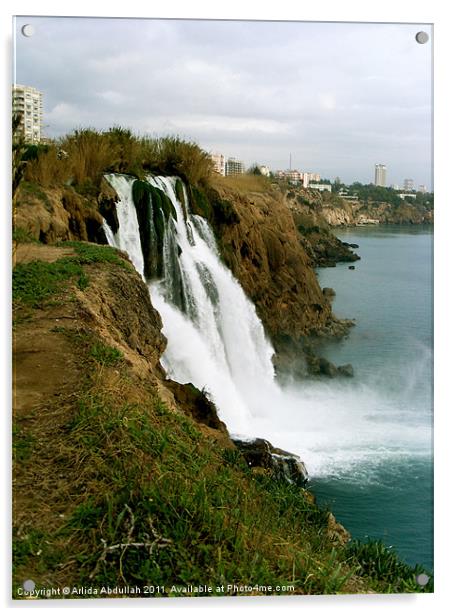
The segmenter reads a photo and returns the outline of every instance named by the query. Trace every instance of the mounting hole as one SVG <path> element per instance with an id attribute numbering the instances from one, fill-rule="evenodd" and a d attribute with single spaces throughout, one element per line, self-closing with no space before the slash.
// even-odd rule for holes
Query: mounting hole
<path id="1" fill-rule="evenodd" d="M 419 31 L 415 36 L 416 41 L 420 44 L 424 44 L 428 42 L 429 38 L 429 35 L 424 31 Z"/>
<path id="2" fill-rule="evenodd" d="M 416 578 L 417 583 L 421 586 L 426 586 L 430 579 L 428 575 L 424 573 L 420 573 Z"/>
<path id="3" fill-rule="evenodd" d="M 35 588 L 36 585 L 34 581 L 29 579 L 29 580 L 24 581 L 23 585 L 23 589 L 27 592 L 32 592 Z"/>
<path id="4" fill-rule="evenodd" d="M 29 37 L 33 36 L 35 32 L 35 27 L 30 24 L 25 24 L 21 29 L 22 34 L 27 37 Z"/>

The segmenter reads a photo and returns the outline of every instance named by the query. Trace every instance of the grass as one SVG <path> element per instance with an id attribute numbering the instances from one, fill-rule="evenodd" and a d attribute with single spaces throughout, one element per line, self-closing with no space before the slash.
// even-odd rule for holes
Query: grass
<path id="1" fill-rule="evenodd" d="M 264 193 L 271 191 L 271 181 L 266 177 L 261 175 L 245 174 L 224 177 L 217 174 L 213 178 L 212 182 L 214 186 L 231 188 L 243 193 L 255 192 Z"/>
<path id="2" fill-rule="evenodd" d="M 257 580 L 274 586 L 292 581 L 300 592 L 335 592 L 341 589 L 354 572 L 346 565 L 339 565 L 339 554 L 329 546 L 324 534 L 327 516 L 307 499 L 304 492 L 287 486 L 277 486 L 266 477 L 254 477 L 243 463 L 225 464 L 223 452 L 217 452 L 207 445 L 197 430 L 187 431 L 189 419 L 166 411 L 163 422 L 154 405 L 119 403 L 97 393 L 85 397 L 69 427 L 71 439 L 84 453 L 86 469 L 97 469 L 84 477 L 89 496 L 75 508 L 61 532 L 71 540 L 90 540 L 89 553 L 79 564 L 80 583 L 109 584 L 145 584 L 150 580 L 156 585 L 188 584 L 202 579 L 205 584 Z M 312 573 L 315 563 L 322 562 L 326 552 L 326 568 L 318 575 Z M 108 486 L 108 491 L 90 490 L 90 482 Z M 116 454 L 120 442 L 122 455 Z"/>
<path id="3" fill-rule="evenodd" d="M 99 193 L 102 176 L 106 173 L 126 173 L 143 180 L 148 173 L 178 175 L 192 185 L 202 185 L 209 182 L 213 168 L 210 156 L 195 143 L 173 136 L 157 138 L 143 137 L 135 135 L 128 129 L 114 127 L 104 132 L 93 129 L 79 129 L 48 145 L 46 149 L 38 150 L 30 160 L 25 160 L 27 153 L 23 154 L 24 170 L 23 174 L 26 182 L 46 188 L 70 184 L 83 196 L 94 197 Z"/>
<path id="4" fill-rule="evenodd" d="M 23 429 L 17 424 L 13 424 L 12 432 L 13 442 L 13 459 L 20 463 L 25 461 L 30 458 L 34 441 L 34 439 L 27 431 Z"/>
<path id="5" fill-rule="evenodd" d="M 97 342 L 91 347 L 90 354 L 91 357 L 101 364 L 107 366 L 113 366 L 118 365 L 122 361 L 124 357 L 122 352 L 117 348 L 106 345 L 101 342 Z"/>
<path id="6" fill-rule="evenodd" d="M 385 592 L 399 593 L 416 592 L 433 592 L 433 577 L 431 573 L 426 571 L 419 565 L 412 567 L 403 562 L 393 550 L 384 545 L 381 541 L 375 540 L 364 542 L 355 540 L 348 547 L 347 552 L 359 565 L 359 571 L 363 574 L 380 583 L 385 586 Z M 417 578 L 421 574 L 425 574 L 429 577 L 426 585 L 420 585 Z"/>
<path id="7" fill-rule="evenodd" d="M 35 239 L 29 231 L 20 227 L 14 227 L 12 233 L 12 238 L 13 242 L 20 243 L 39 243 L 39 241 Z"/>
<path id="8" fill-rule="evenodd" d="M 108 263 L 117 265 L 123 268 L 133 269 L 129 262 L 125 260 L 115 248 L 106 246 L 82 242 L 62 242 L 60 246 L 73 248 L 76 254 L 72 256 L 64 257 L 53 262 L 37 261 L 17 264 L 13 270 L 12 281 L 13 299 L 16 306 L 27 306 L 35 308 L 42 307 L 48 301 L 62 292 L 70 281 L 75 281 L 79 289 L 84 290 L 89 284 L 89 278 L 83 266 L 98 263 Z"/>
<path id="9" fill-rule="evenodd" d="M 46 185 L 45 183 L 37 181 L 22 181 L 20 185 L 26 201 L 27 195 L 30 195 L 36 197 L 43 202 L 46 209 L 51 213 L 53 213 L 53 207 L 46 193 L 43 189 Z"/>
<path id="10" fill-rule="evenodd" d="M 57 244 L 62 247 L 69 247 L 74 249 L 76 256 L 67 258 L 82 265 L 97 263 L 111 263 L 127 269 L 133 269 L 133 268 L 129 261 L 123 256 L 113 247 L 105 245 L 101 245 L 88 242 L 71 241 L 68 241 Z"/>
<path id="11" fill-rule="evenodd" d="M 36 308 L 41 306 L 49 299 L 62 291 L 68 281 L 75 279 L 80 288 L 86 288 L 88 281 L 86 275 L 78 262 L 66 258 L 50 263 L 39 261 L 33 261 L 29 263 L 19 264 L 14 268 L 12 284 L 13 294 L 13 298 L 16 303 Z"/>

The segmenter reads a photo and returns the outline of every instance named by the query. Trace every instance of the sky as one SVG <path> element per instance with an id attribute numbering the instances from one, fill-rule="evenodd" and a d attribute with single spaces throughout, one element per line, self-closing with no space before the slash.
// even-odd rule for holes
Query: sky
<path id="1" fill-rule="evenodd" d="M 288 168 L 291 155 L 292 168 L 320 173 L 322 177 L 339 178 L 344 182 L 373 182 L 375 163 L 387 164 L 387 183 L 401 185 L 406 177 L 431 189 L 432 108 L 431 91 L 432 67 L 432 28 L 426 24 L 392 24 L 237 21 L 24 17 L 16 18 L 15 61 L 15 82 L 36 87 L 44 93 L 44 132 L 54 138 L 81 127 L 105 129 L 117 124 L 154 137 L 173 134 L 195 141 L 206 150 L 242 159 L 247 166 L 257 162 L 275 170 Z M 431 36 L 427 44 L 416 43 L 415 36 L 421 29 Z M 22 36 L 21 26 L 32 23 L 35 31 L 32 37 Z"/>

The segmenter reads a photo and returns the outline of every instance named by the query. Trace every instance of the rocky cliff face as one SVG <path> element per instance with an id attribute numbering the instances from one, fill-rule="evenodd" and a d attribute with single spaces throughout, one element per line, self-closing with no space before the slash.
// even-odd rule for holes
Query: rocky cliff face
<path id="1" fill-rule="evenodd" d="M 105 180 L 103 180 L 98 194 L 89 196 L 79 194 L 71 186 L 62 186 L 44 189 L 38 185 L 28 182 L 22 182 L 16 192 L 14 202 L 14 223 L 15 231 L 21 233 L 29 238 L 46 244 L 69 240 L 90 241 L 103 244 L 108 243 L 102 229 L 103 218 L 107 219 L 114 229 L 115 223 L 115 210 L 114 206 L 118 197 Z"/>
<path id="2" fill-rule="evenodd" d="M 333 264 L 338 260 L 351 260 L 358 258 L 329 231 L 317 204 L 314 211 L 285 195 L 279 188 L 266 185 L 264 190 L 246 190 L 233 188 L 222 182 L 204 191 L 189 186 L 189 196 L 192 209 L 209 220 L 214 227 L 223 259 L 254 304 L 268 334 L 280 353 L 291 344 L 313 335 L 344 335 L 349 325 L 336 319 L 332 313 L 330 299 L 320 289 L 313 267 Z M 104 217 L 114 231 L 118 225 L 116 212 L 117 194 L 104 180 L 97 195 L 86 196 L 78 194 L 71 186 L 44 190 L 37 186 L 25 183 L 19 187 L 16 197 L 15 226 L 30 238 L 47 244 L 72 239 L 106 243 L 106 239 L 101 225 Z M 306 218 L 310 222 L 305 228 Z"/>
<path id="3" fill-rule="evenodd" d="M 212 220 L 224 260 L 253 302 L 266 330 L 273 340 L 284 337 L 299 338 L 329 326 L 334 321 L 329 300 L 322 294 L 312 265 L 312 261 L 302 243 L 292 214 L 279 190 L 264 192 L 246 192 L 220 185 L 208 194 L 208 199 L 214 210 L 221 203 L 227 203 L 234 213 L 231 223 Z"/>
<path id="4" fill-rule="evenodd" d="M 281 187 L 290 208 L 306 217 L 307 227 L 319 226 L 323 228 L 342 226 L 353 226 L 361 223 L 366 220 L 370 219 L 382 224 L 433 224 L 433 211 L 421 206 L 406 202 L 396 207 L 388 203 L 353 201 L 348 201 L 335 194 L 319 192 L 298 187 L 285 188 Z"/>

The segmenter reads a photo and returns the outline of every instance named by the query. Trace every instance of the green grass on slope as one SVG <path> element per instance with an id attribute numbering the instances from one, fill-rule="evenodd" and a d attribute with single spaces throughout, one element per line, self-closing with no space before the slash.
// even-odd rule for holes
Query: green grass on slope
<path id="1" fill-rule="evenodd" d="M 319 594 L 369 592 L 411 592 L 423 590 L 415 581 L 416 570 L 401 564 L 398 558 L 376 547 L 342 546 L 329 538 L 329 512 L 316 506 L 307 490 L 273 481 L 268 475 L 250 470 L 239 453 L 205 431 L 189 417 L 167 408 L 148 381 L 136 378 L 119 350 L 107 345 L 89 329 L 78 331 L 57 327 L 50 331 L 66 338 L 69 363 L 77 360 L 81 375 L 75 388 L 16 418 L 13 439 L 15 483 L 21 487 L 14 497 L 13 570 L 14 594 L 26 578 L 35 581 L 37 589 L 53 587 L 154 587 L 153 595 L 184 595 L 187 585 L 211 585 L 213 594 L 241 594 L 227 585 L 253 587 L 244 594 Z M 16 267 L 15 294 L 28 308 L 50 296 L 64 281 L 83 272 L 83 264 L 115 254 L 100 248 L 74 244 L 78 256 L 49 264 L 33 263 Z"/>

